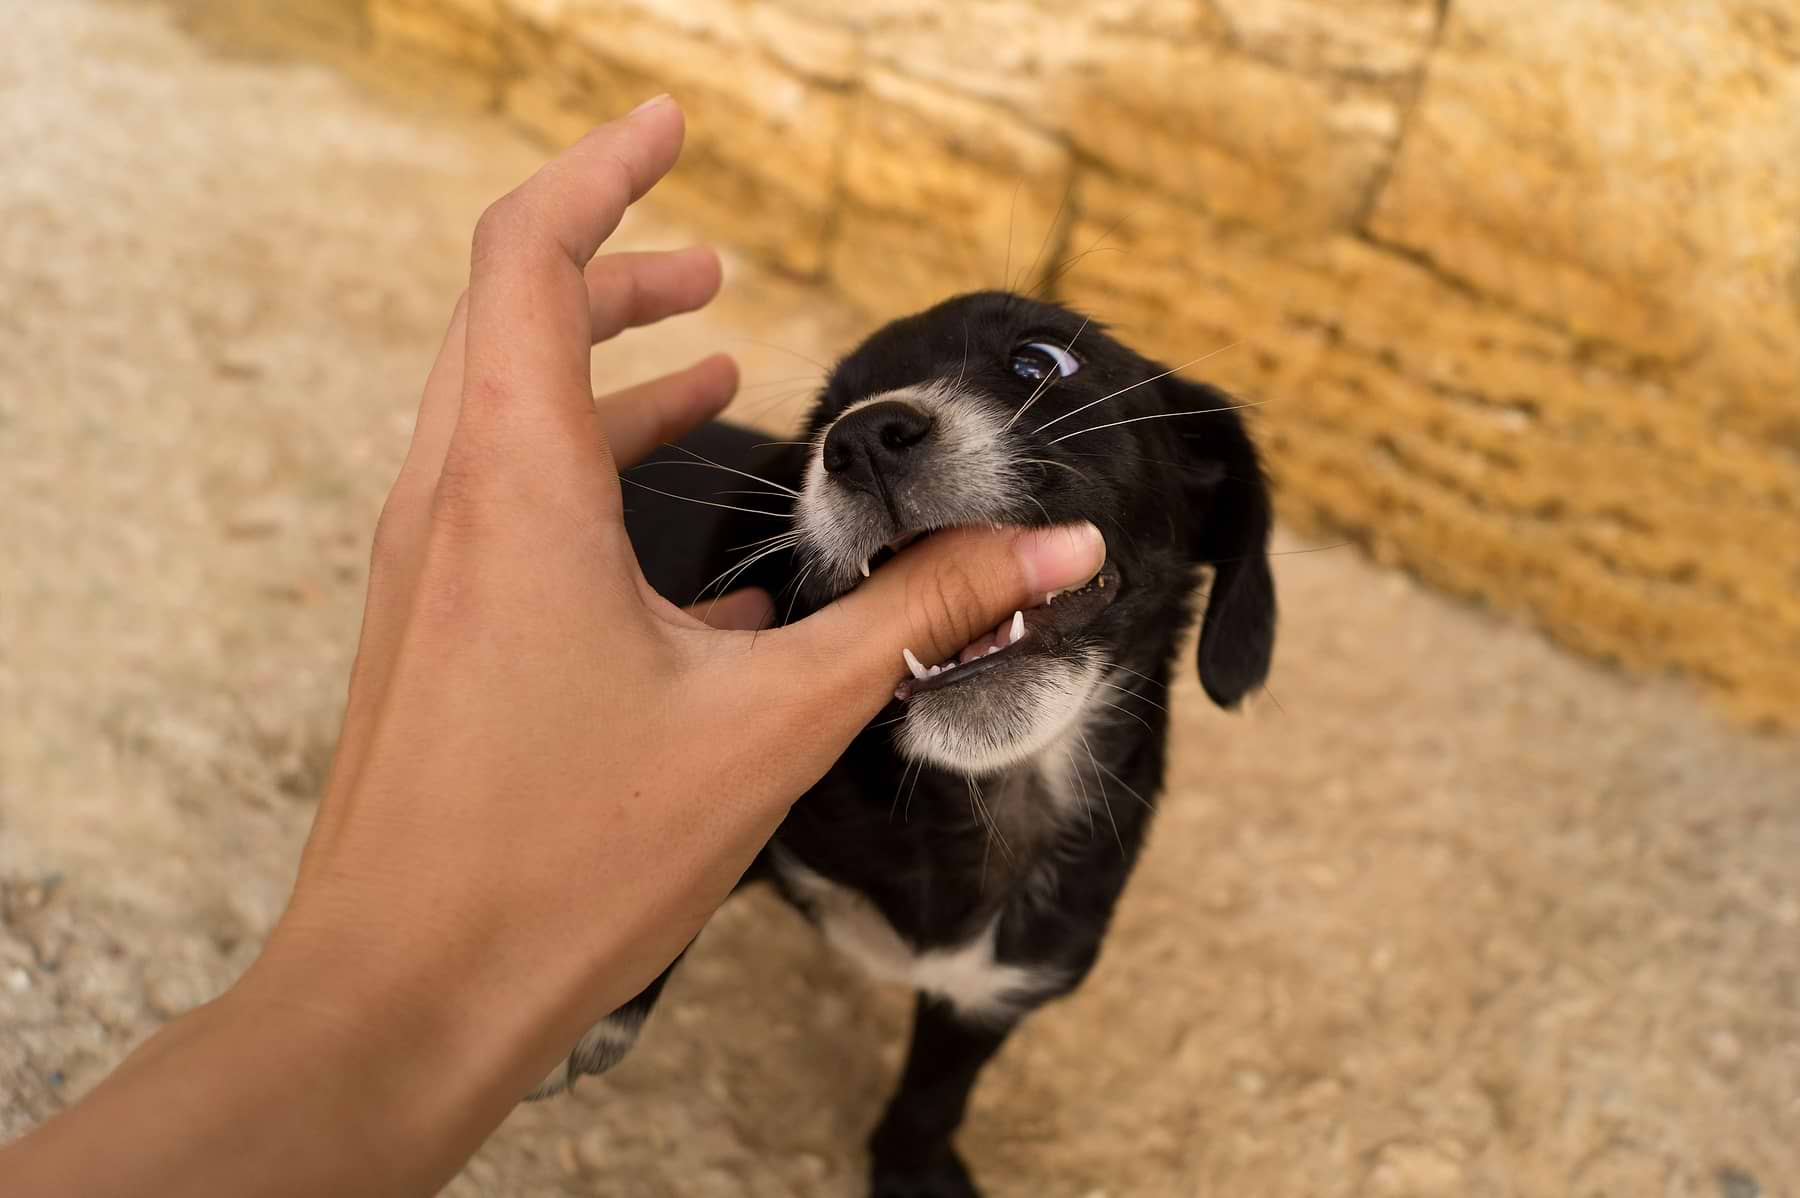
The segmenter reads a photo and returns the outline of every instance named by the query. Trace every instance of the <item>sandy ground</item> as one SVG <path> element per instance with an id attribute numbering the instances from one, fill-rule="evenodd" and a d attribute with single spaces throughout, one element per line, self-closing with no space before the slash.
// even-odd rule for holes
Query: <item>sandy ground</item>
<path id="1" fill-rule="evenodd" d="M 993 1195 L 1571 1195 L 1581 1197 L 1800 1195 L 1800 748 L 1732 730 L 1675 684 L 1631 681 L 1559 654 L 1533 633 L 1438 599 L 1340 549 L 1278 559 L 1285 615 L 1272 704 L 1243 719 L 1216 714 L 1186 679 L 1172 696 L 1180 738 L 1166 808 L 1097 973 L 1081 994 L 1034 1019 L 987 1074 L 961 1142 Z M 505 129 L 370 95 L 318 66 L 210 55 L 152 9 L 60 0 L 8 6 L 0 54 L 0 592 L 0 1136 L 19 1132 L 75 1098 L 157 1022 L 218 990 L 243 966 L 280 905 L 330 749 L 364 581 L 366 535 L 407 436 L 414 394 L 452 302 L 473 216 L 540 155 Z M 862 1144 L 897 1067 L 906 996 L 865 985 L 775 903 L 753 897 L 720 914 L 625 1065 L 570 1098 L 519 1110 L 451 1189 L 454 1194 L 856 1195 Z M 624 382 L 725 347 L 738 352 L 751 382 L 739 410 L 790 426 L 813 366 L 860 332 L 830 298 L 733 265 L 727 297 L 708 313 L 607 348 L 602 369 Z M 626 230 L 638 246 L 687 240 L 648 212 Z"/>

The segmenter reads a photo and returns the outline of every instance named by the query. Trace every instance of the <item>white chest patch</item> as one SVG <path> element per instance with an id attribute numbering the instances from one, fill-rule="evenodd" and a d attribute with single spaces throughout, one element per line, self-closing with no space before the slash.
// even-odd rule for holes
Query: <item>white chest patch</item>
<path id="1" fill-rule="evenodd" d="M 971 940 L 955 947 L 917 950 L 903 939 L 866 897 L 821 876 L 776 846 L 771 854 L 776 868 L 791 889 L 809 904 L 827 942 L 878 981 L 905 985 L 948 1001 L 961 1014 L 971 1019 L 1005 1020 L 1060 981 L 1054 971 L 999 963 L 993 955 L 998 916 Z"/>

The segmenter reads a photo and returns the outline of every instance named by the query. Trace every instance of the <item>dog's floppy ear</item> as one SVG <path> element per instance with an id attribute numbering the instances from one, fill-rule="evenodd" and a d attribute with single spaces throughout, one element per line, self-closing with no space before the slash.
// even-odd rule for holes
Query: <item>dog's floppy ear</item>
<path id="1" fill-rule="evenodd" d="M 1195 561 L 1212 566 L 1214 575 L 1198 643 L 1198 673 L 1206 694 L 1220 706 L 1230 708 L 1266 679 L 1272 658 L 1277 604 L 1267 551 L 1272 521 L 1270 496 L 1258 456 L 1229 395 L 1216 388 L 1170 377 L 1163 383 L 1171 410 L 1204 413 L 1179 421 L 1185 452 L 1185 499 L 1189 506 L 1190 549 Z"/>

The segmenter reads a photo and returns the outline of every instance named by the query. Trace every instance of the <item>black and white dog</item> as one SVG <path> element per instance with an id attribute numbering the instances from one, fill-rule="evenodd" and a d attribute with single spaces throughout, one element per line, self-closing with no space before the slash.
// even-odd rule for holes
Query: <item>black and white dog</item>
<path id="1" fill-rule="evenodd" d="M 1141 846 L 1164 775 L 1167 683 L 1204 566 L 1212 573 L 1198 649 L 1198 675 L 1211 700 L 1229 708 L 1265 679 L 1272 652 L 1276 604 L 1267 556 L 1271 506 L 1255 450 L 1229 397 L 1137 355 L 1074 311 L 993 291 L 961 296 L 881 329 L 831 371 L 802 444 L 770 445 L 761 434 L 716 423 L 628 475 L 628 526 L 650 582 L 671 599 L 689 604 L 708 586 L 761 584 L 785 616 L 800 616 L 854 587 L 897 549 L 934 530 L 963 524 L 1050 525 L 1088 518 L 1103 530 L 1109 553 L 1101 574 L 1079 591 L 1045 597 L 943 663 L 912 662 L 891 706 L 793 809 L 746 879 L 771 881 L 835 946 L 877 977 L 918 991 L 910 1054 L 898 1089 L 870 1143 L 876 1196 L 971 1195 L 977 1193 L 951 1142 L 980 1069 L 1026 1013 L 1076 987 L 1091 968 Z M 594 1027 L 538 1092 L 553 1093 L 579 1074 L 604 1072 L 628 1051 L 655 1002 L 667 975 Z M 703 460 L 779 484 L 798 498 L 780 504 L 743 496 L 754 484 L 726 470 L 654 468 Z"/>

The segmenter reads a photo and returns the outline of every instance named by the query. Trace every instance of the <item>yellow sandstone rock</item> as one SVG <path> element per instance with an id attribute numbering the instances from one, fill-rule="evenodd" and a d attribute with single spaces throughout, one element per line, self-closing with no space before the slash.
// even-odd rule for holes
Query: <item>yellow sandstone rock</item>
<path id="1" fill-rule="evenodd" d="M 864 79 L 845 150 L 838 226 L 831 256 L 831 278 L 838 287 L 870 312 L 896 316 L 934 303 L 953 293 L 1022 282 L 1055 238 L 1057 222 L 1066 219 L 1073 160 L 1067 148 L 988 102 L 962 97 L 878 67 Z"/>
<path id="2" fill-rule="evenodd" d="M 1753 719 L 1800 725 L 1800 114 L 1800 16 L 1786 0 L 1524 0 L 1116 0 L 1074 7 L 1048 0 L 865 0 L 366 0 L 377 54 L 437 57 L 518 122 L 557 143 L 663 89 L 678 94 L 691 116 L 688 154 L 660 195 L 719 237 L 796 273 L 822 279 L 876 320 L 976 287 L 1043 285 L 1173 364 L 1217 352 L 1194 369 L 1251 400 L 1291 521 L 1340 531 L 1442 587 L 1529 615 L 1567 643 L 1614 662 L 1689 672 Z"/>

